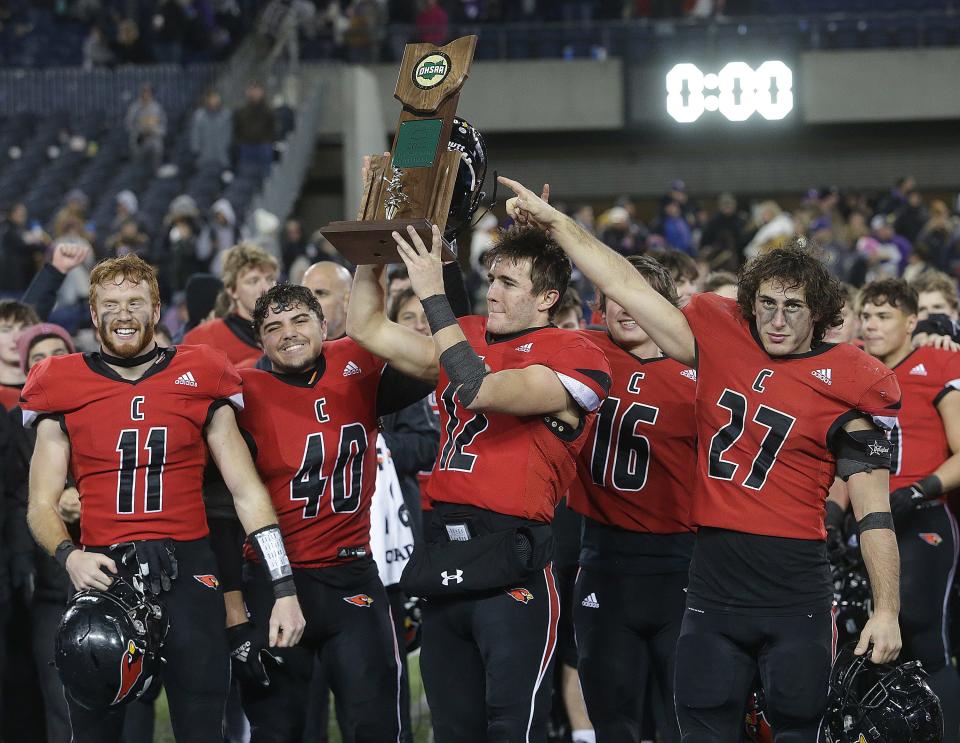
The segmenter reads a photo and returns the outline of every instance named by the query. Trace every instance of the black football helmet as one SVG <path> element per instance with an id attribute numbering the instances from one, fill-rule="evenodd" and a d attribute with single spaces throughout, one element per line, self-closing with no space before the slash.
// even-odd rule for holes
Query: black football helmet
<path id="1" fill-rule="evenodd" d="M 138 578 L 126 578 L 117 576 L 107 591 L 85 590 L 76 593 L 69 601 L 58 630 L 55 647 L 55 664 L 66 691 L 75 702 L 90 710 L 101 710 L 122 706 L 138 698 L 158 683 L 162 666 L 161 649 L 169 625 L 163 607 L 144 594 Z"/>
<path id="2" fill-rule="evenodd" d="M 451 242 L 461 231 L 468 226 L 484 195 L 482 191 L 487 169 L 487 153 L 484 140 L 480 132 L 462 118 L 454 117 L 447 149 L 459 151 L 462 155 L 452 196 L 451 205 L 443 236 Z"/>
<path id="3" fill-rule="evenodd" d="M 885 664 L 875 665 L 864 656 L 854 656 L 853 651 L 855 644 L 846 645 L 837 657 L 831 674 L 828 706 L 823 725 L 824 738 L 831 743 L 941 743 L 943 736 L 943 718 L 939 700 L 927 684 L 927 676 L 918 660 L 897 665 Z"/>
<path id="4" fill-rule="evenodd" d="M 831 562 L 831 574 L 834 587 L 834 604 L 836 608 L 836 624 L 838 631 L 839 644 L 844 644 L 849 641 L 856 640 L 872 613 L 872 595 L 866 570 L 859 549 L 849 549 Z"/>

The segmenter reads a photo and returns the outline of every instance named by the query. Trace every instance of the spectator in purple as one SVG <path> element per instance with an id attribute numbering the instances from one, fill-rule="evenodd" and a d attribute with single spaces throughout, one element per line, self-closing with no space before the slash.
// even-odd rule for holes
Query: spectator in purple
<path id="1" fill-rule="evenodd" d="M 253 82 L 246 88 L 246 99 L 244 104 L 233 113 L 233 138 L 237 148 L 238 166 L 248 165 L 264 175 L 269 171 L 273 161 L 273 144 L 276 134 L 277 125 L 275 115 L 266 100 L 264 87 L 259 82 Z"/>
<path id="2" fill-rule="evenodd" d="M 669 246 L 681 251 L 691 256 L 695 253 L 690 226 L 683 214 L 681 202 L 675 200 L 670 200 L 664 205 L 660 231 Z"/>
<path id="3" fill-rule="evenodd" d="M 448 42 L 449 30 L 448 26 L 449 18 L 447 13 L 436 0 L 426 0 L 424 7 L 417 17 L 416 24 L 418 41 L 438 45 L 442 45 Z"/>
<path id="4" fill-rule="evenodd" d="M 916 182 L 913 176 L 907 175 L 898 179 L 895 185 L 888 194 L 881 199 L 877 205 L 876 213 L 883 214 L 895 213 L 907 203 L 907 193 L 916 189 Z"/>
<path id="5" fill-rule="evenodd" d="M 904 237 L 896 233 L 894 226 L 895 220 L 894 215 L 878 214 L 871 220 L 871 228 L 873 236 L 882 246 L 894 245 L 899 253 L 898 275 L 902 275 L 908 261 L 909 256 L 912 251 L 912 243 Z"/>

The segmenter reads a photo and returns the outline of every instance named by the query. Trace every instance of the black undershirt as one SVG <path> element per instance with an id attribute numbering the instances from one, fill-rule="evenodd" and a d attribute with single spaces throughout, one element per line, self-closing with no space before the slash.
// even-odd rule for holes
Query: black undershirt
<path id="1" fill-rule="evenodd" d="M 688 606 L 695 608 L 746 614 L 776 616 L 825 611 L 832 605 L 833 587 L 824 541 L 787 538 L 752 534 L 702 526 L 698 532 L 690 568 L 690 578 L 688 586 Z"/>

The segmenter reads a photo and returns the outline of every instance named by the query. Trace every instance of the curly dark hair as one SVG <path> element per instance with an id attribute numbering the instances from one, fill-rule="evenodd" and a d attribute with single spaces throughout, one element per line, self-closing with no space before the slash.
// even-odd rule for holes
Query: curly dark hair
<path id="1" fill-rule="evenodd" d="M 858 310 L 862 309 L 864 305 L 868 303 L 878 306 L 888 304 L 903 311 L 907 315 L 917 314 L 919 303 L 917 290 L 904 279 L 889 278 L 870 282 L 862 288 L 858 296 L 857 305 Z"/>
<path id="2" fill-rule="evenodd" d="M 549 314 L 550 320 L 554 317 L 569 283 L 573 267 L 568 257 L 556 243 L 542 230 L 526 227 L 512 227 L 502 233 L 496 245 L 484 254 L 484 263 L 489 269 L 496 261 L 505 259 L 514 262 L 529 260 L 531 264 L 532 293 L 536 295 L 554 288 L 558 293 L 558 300 L 550 309 Z"/>
<path id="3" fill-rule="evenodd" d="M 819 345 L 828 329 L 842 325 L 841 313 L 845 297 L 841 283 L 829 273 L 825 265 L 815 257 L 816 248 L 810 241 L 794 239 L 786 245 L 772 249 L 756 257 L 740 270 L 737 301 L 744 317 L 749 320 L 755 319 L 754 305 L 760 285 L 765 281 L 772 280 L 782 283 L 785 289 L 803 289 L 805 301 L 810 310 L 813 321 L 812 347 Z"/>
<path id="4" fill-rule="evenodd" d="M 270 314 L 283 312 L 299 306 L 307 309 L 315 314 L 321 322 L 325 321 L 321 305 L 312 291 L 304 286 L 291 284 L 286 282 L 274 285 L 257 300 L 252 317 L 252 325 L 255 331 L 259 335 L 263 325 Z"/>

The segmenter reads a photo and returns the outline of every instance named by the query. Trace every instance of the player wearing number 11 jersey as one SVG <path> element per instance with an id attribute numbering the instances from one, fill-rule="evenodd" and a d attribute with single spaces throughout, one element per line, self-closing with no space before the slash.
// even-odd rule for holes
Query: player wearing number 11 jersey
<path id="1" fill-rule="evenodd" d="M 758 257 L 740 273 L 737 300 L 698 294 L 682 312 L 671 305 L 622 258 L 522 185 L 502 179 L 518 196 L 507 204 L 512 215 L 546 228 L 589 279 L 631 314 L 667 355 L 698 370 L 696 405 L 699 457 L 691 518 L 698 530 L 691 567 L 686 610 L 677 647 L 675 695 L 682 740 L 699 743 L 725 743 L 739 739 L 745 700 L 755 676 L 760 675 L 775 741 L 814 743 L 825 706 L 835 633 L 823 521 L 824 502 L 835 472 L 848 481 L 876 609 L 861 634 L 857 654 L 870 651 L 873 662 L 889 662 L 900 652 L 898 557 L 887 495 L 890 461 L 889 444 L 880 427 L 891 423 L 901 396 L 893 373 L 855 347 L 822 343 L 826 328 L 840 323 L 842 297 L 839 285 L 816 258 L 799 245 L 775 249 Z"/>
<path id="2" fill-rule="evenodd" d="M 176 740 L 203 743 L 220 739 L 229 675 L 223 596 L 218 587 L 216 562 L 208 541 L 201 485 L 208 450 L 224 475 L 243 526 L 264 554 L 272 585 L 271 645 L 295 645 L 304 626 L 275 516 L 235 423 L 234 410 L 243 407 L 240 377 L 221 352 L 204 347 L 158 348 L 153 333 L 160 311 L 155 270 L 133 254 L 100 263 L 91 274 L 91 313 L 101 341 L 100 353 L 51 357 L 32 369 L 20 400 L 25 422 L 37 426 L 37 442 L 31 466 L 28 520 L 37 542 L 61 561 L 77 589 L 107 590 L 116 574 L 130 581 L 138 575 L 164 608 L 171 626 L 160 652 L 165 661 L 164 678 Z M 112 743 L 120 741 L 124 710 L 119 696 L 105 709 L 87 709 L 75 700 L 68 685 L 67 696 L 74 739 L 78 743 Z M 137 667 L 124 648 L 100 648 L 97 633 L 89 633 L 75 662 L 97 664 L 115 649 L 117 674 L 124 694 L 139 678 Z M 71 543 L 57 509 L 68 467 L 75 479 L 81 502 L 81 550 Z M 67 669 L 83 678 L 86 669 Z"/>

